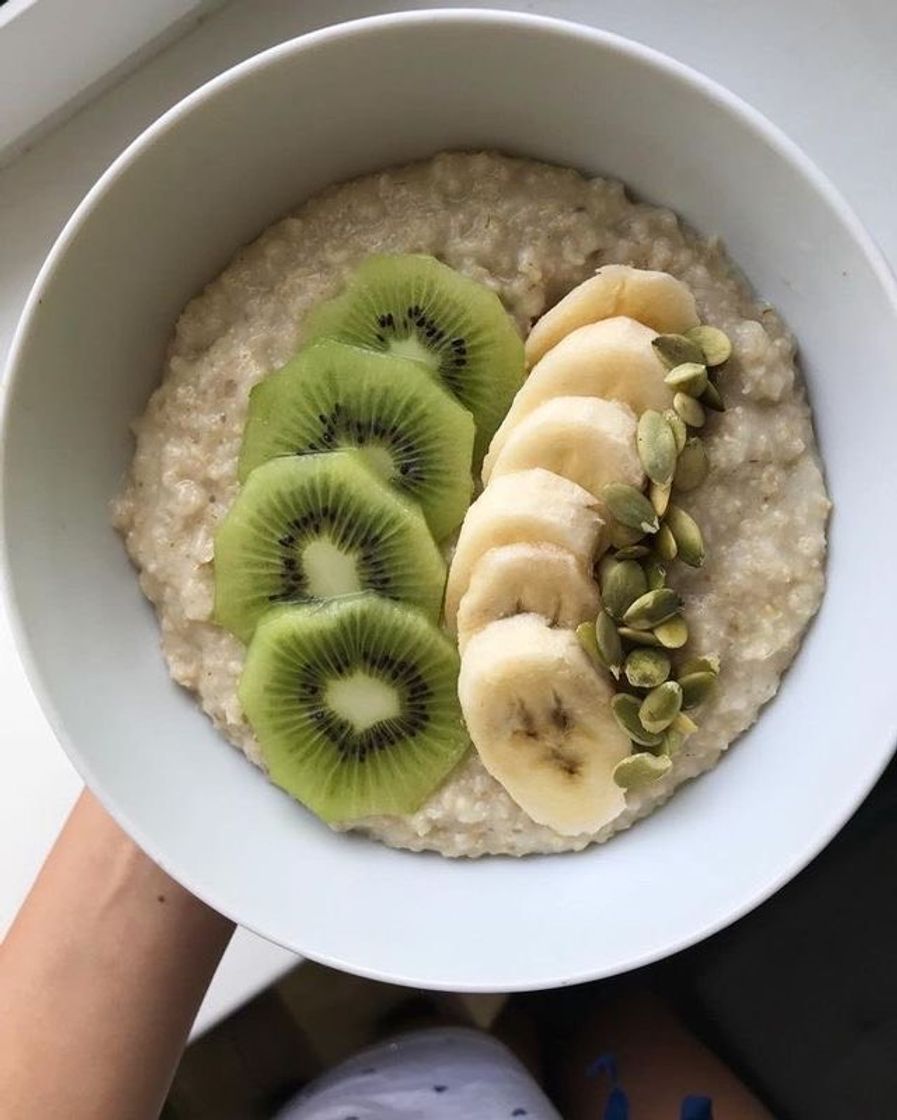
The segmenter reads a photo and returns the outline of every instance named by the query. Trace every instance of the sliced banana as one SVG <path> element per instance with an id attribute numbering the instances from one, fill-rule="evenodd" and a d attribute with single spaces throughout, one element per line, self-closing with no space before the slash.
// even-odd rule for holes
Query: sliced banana
<path id="1" fill-rule="evenodd" d="M 685 285 L 666 272 L 638 269 L 623 265 L 607 265 L 598 269 L 595 275 L 576 287 L 539 319 L 530 332 L 525 347 L 527 366 L 532 366 L 564 337 L 581 326 L 617 316 L 627 316 L 644 324 L 660 333 L 681 333 L 699 324 L 694 297 Z"/>
<path id="2" fill-rule="evenodd" d="M 588 570 L 604 523 L 597 511 L 594 497 L 580 486 L 545 469 L 537 468 L 504 475 L 487 488 L 470 507 L 464 520 L 449 570 L 445 600 L 445 621 L 449 629 L 455 631 L 459 603 L 468 587 L 474 565 L 488 549 L 517 542 L 544 543 L 564 547 L 572 553 L 584 570 Z"/>
<path id="3" fill-rule="evenodd" d="M 509 411 L 494 437 L 484 461 L 482 476 L 485 484 L 488 480 L 495 462 L 514 428 L 546 400 L 559 396 L 592 396 L 627 404 L 638 416 L 648 408 L 662 411 L 672 406 L 673 393 L 663 381 L 667 371 L 651 344 L 658 332 L 630 318 L 616 317 L 578 328 L 564 338 L 540 360 L 516 395 Z"/>
<path id="4" fill-rule="evenodd" d="M 533 820 L 567 836 L 596 831 L 623 811 L 626 794 L 613 782 L 613 768 L 630 753 L 630 741 L 615 721 L 609 704 L 614 691 L 607 679 L 595 669 L 571 630 L 553 629 L 538 615 L 520 615 L 490 623 L 468 641 L 459 676 L 459 695 L 467 729 L 485 767 Z"/>
<path id="5" fill-rule="evenodd" d="M 580 485 L 596 498 L 599 512 L 605 521 L 611 521 L 601 496 L 604 486 L 611 482 L 622 482 L 641 489 L 646 479 L 636 445 L 637 420 L 631 409 L 626 405 L 596 397 L 565 397 L 546 400 L 514 427 L 492 467 L 490 478 L 492 482 L 506 473 L 541 466 Z"/>
<path id="6" fill-rule="evenodd" d="M 470 638 L 491 622 L 521 613 L 533 613 L 545 618 L 551 624 L 573 629 L 583 621 L 595 619 L 601 607 L 600 593 L 596 582 L 573 553 L 564 548 L 542 543 L 519 542 L 490 549 L 481 556 L 473 567 L 468 588 L 461 598 L 457 615 L 458 646 L 462 654 Z"/>

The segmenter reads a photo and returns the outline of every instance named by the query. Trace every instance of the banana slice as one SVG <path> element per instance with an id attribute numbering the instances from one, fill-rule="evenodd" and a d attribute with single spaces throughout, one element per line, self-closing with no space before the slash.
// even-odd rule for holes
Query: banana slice
<path id="1" fill-rule="evenodd" d="M 532 613 L 544 617 L 549 623 L 571 629 L 597 616 L 601 603 L 598 587 L 591 575 L 569 550 L 548 544 L 521 542 L 490 549 L 482 555 L 473 567 L 468 588 L 461 598 L 457 615 L 458 646 L 462 653 L 471 637 L 493 621 L 522 613 Z"/>
<path id="2" fill-rule="evenodd" d="M 622 482 L 641 489 L 645 476 L 636 446 L 636 417 L 627 405 L 597 397 L 556 397 L 541 404 L 514 427 L 492 467 L 490 478 L 492 482 L 507 473 L 539 465 L 580 485 L 597 499 L 599 512 L 605 521 L 610 520 L 601 497 L 603 487 L 610 482 Z"/>
<path id="3" fill-rule="evenodd" d="M 518 805 L 535 821 L 568 836 L 597 830 L 624 810 L 625 794 L 612 780 L 613 767 L 630 753 L 630 742 L 613 717 L 610 706 L 613 691 L 608 681 L 595 670 L 572 631 L 551 628 L 537 615 L 520 615 L 491 623 L 468 641 L 459 677 L 459 696 L 468 731 L 487 770 L 500 782 Z"/>
<path id="4" fill-rule="evenodd" d="M 598 269 L 595 275 L 576 287 L 539 319 L 530 332 L 525 345 L 525 355 L 528 368 L 533 365 L 565 336 L 581 326 L 617 316 L 628 316 L 661 333 L 681 333 L 697 325 L 699 320 L 693 295 L 685 285 L 666 272 L 638 269 L 623 265 L 607 265 Z"/>
<path id="5" fill-rule="evenodd" d="M 585 570 L 589 569 L 604 522 L 596 511 L 596 502 L 591 494 L 578 485 L 547 470 L 536 468 L 505 475 L 487 488 L 470 507 L 463 522 L 448 574 L 445 599 L 445 623 L 451 631 L 455 630 L 457 613 L 461 598 L 467 590 L 474 565 L 488 549 L 517 542 L 545 543 L 567 548 Z"/>
<path id="6" fill-rule="evenodd" d="M 578 328 L 564 338 L 540 360 L 516 395 L 509 411 L 494 437 L 483 465 L 483 482 L 488 482 L 493 465 L 514 427 L 544 401 L 557 396 L 589 396 L 615 400 L 628 405 L 638 416 L 648 408 L 660 411 L 672 406 L 673 393 L 663 380 L 667 372 L 651 344 L 658 332 L 628 317 L 616 317 Z"/>

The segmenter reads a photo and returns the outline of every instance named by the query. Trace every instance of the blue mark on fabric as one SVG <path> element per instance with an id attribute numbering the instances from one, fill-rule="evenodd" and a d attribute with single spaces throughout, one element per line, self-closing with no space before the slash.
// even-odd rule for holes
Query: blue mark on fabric
<path id="1" fill-rule="evenodd" d="M 680 1113 L 680 1120 L 713 1120 L 712 1105 L 711 1099 L 707 1097 L 689 1095 L 683 1100 Z"/>
<path id="2" fill-rule="evenodd" d="M 621 1088 L 615 1086 L 611 1091 L 606 1104 L 604 1113 L 603 1120 L 629 1120 L 629 1109 L 628 1098 Z"/>
<path id="3" fill-rule="evenodd" d="M 510 1115 L 513 1117 L 519 1117 L 528 1115 L 527 1110 L 523 1108 L 515 1108 Z"/>
<path id="4" fill-rule="evenodd" d="M 433 1091 L 437 1093 L 441 1093 L 446 1092 L 447 1086 L 443 1085 L 433 1085 Z"/>
<path id="5" fill-rule="evenodd" d="M 590 1064 L 587 1068 L 586 1073 L 588 1077 L 594 1078 L 602 1074 L 607 1074 L 612 1084 L 616 1086 L 618 1079 L 616 1060 L 612 1054 L 607 1053 L 601 1055 Z"/>
<path id="6" fill-rule="evenodd" d="M 603 1120 L 629 1120 L 629 1103 L 626 1094 L 618 1085 L 618 1073 L 616 1061 L 612 1054 L 606 1053 L 601 1055 L 586 1068 L 587 1077 L 595 1078 L 603 1074 L 607 1076 L 611 1084 L 611 1091 L 605 1106 Z"/>

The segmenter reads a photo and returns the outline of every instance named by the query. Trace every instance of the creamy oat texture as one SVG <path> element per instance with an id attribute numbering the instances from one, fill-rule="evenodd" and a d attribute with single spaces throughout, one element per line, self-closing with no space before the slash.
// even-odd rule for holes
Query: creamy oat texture
<path id="1" fill-rule="evenodd" d="M 776 312 L 756 300 L 716 242 L 698 240 L 667 210 L 631 202 L 619 183 L 586 179 L 574 171 L 490 153 L 452 153 L 328 189 L 264 233 L 185 309 L 173 333 L 162 383 L 134 427 L 138 443 L 131 473 L 113 514 L 160 618 L 163 650 L 174 679 L 193 691 L 222 733 L 258 764 L 260 753 L 235 696 L 244 654 L 242 644 L 210 622 L 213 600 L 213 534 L 237 493 L 236 467 L 249 389 L 295 352 L 306 311 L 338 291 L 349 271 L 370 253 L 428 252 L 498 292 L 524 333 L 534 319 L 601 264 L 615 262 L 670 272 L 692 288 L 701 319 L 726 331 L 735 347 L 722 386 L 729 411 L 710 420 L 705 436 L 712 467 L 708 481 L 686 501 L 705 534 L 709 561 L 700 572 L 676 565 L 673 582 L 685 597 L 694 653 L 716 652 L 723 666 L 717 695 L 695 714 L 701 728 L 685 745 L 669 775 L 641 794 L 630 794 L 626 811 L 596 834 L 567 838 L 529 820 L 472 755 L 414 816 L 360 821 L 365 830 L 388 844 L 458 856 L 575 850 L 606 839 L 665 801 L 679 783 L 708 769 L 773 695 L 823 594 L 826 519 L 829 509 L 803 386 L 794 367 L 794 342 Z"/>

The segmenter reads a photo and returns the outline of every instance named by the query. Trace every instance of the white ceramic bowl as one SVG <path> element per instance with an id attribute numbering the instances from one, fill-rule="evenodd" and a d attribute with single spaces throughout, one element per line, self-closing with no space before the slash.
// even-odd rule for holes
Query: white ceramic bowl
<path id="1" fill-rule="evenodd" d="M 65 229 L 35 285 L 12 350 L 5 415 L 2 494 L 10 604 L 32 681 L 65 748 L 86 780 L 119 820 L 161 864 L 211 904 L 262 934 L 313 958 L 362 974 L 437 988 L 508 990 L 563 984 L 629 969 L 692 943 L 754 907 L 807 863 L 853 811 L 891 755 L 896 720 L 890 660 L 880 655 L 879 638 L 897 630 L 892 568 L 897 383 L 890 373 L 897 351 L 897 302 L 893 280 L 866 234 L 826 180 L 774 127 L 721 88 L 675 62 L 615 36 L 521 14 L 445 11 L 374 18 L 304 36 L 239 65 L 183 101 L 134 142 L 95 186 Z M 279 792 L 221 740 L 190 697 L 170 682 L 158 648 L 157 624 L 108 520 L 107 507 L 132 453 L 128 427 L 157 381 L 167 338 L 181 306 L 263 227 L 327 183 L 448 148 L 490 146 L 621 178 L 643 197 L 669 205 L 705 233 L 720 233 L 758 291 L 780 308 L 799 337 L 834 502 L 828 596 L 779 697 L 716 770 L 681 791 L 666 808 L 606 846 L 562 857 L 452 862 L 334 834 Z"/>

